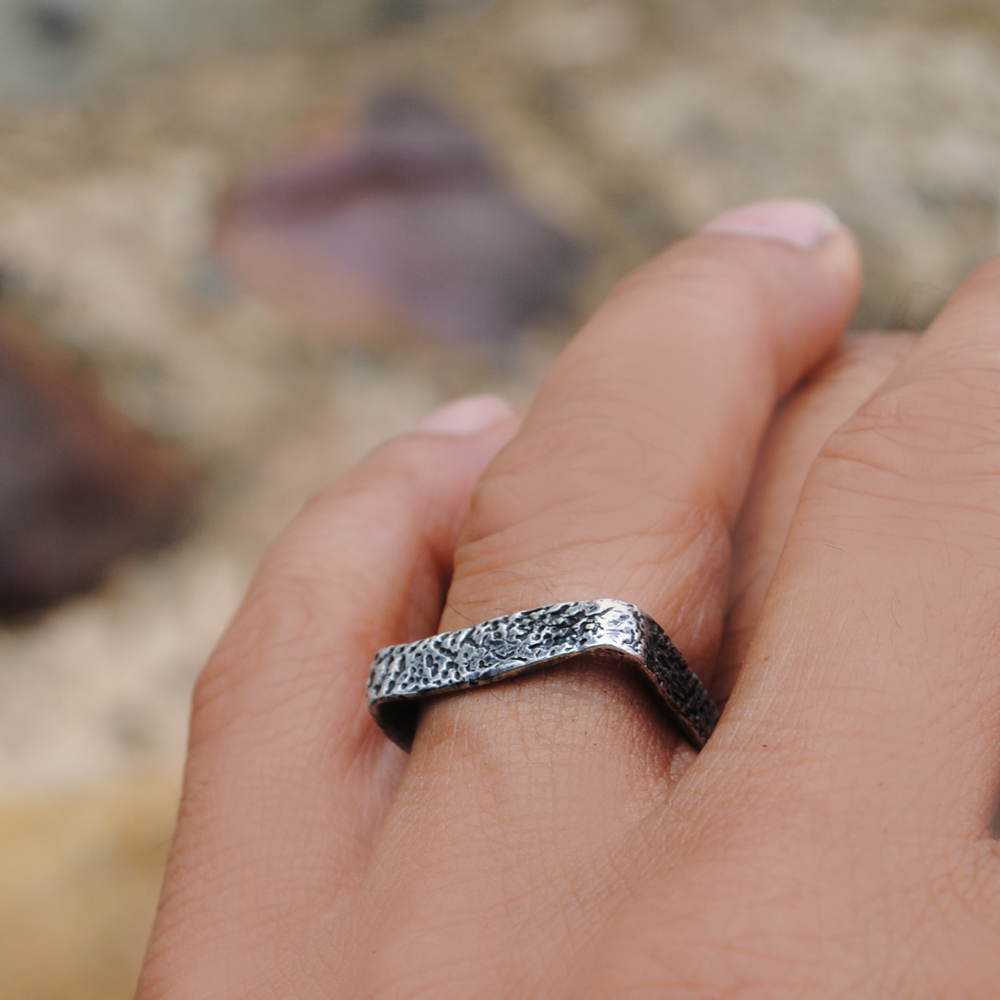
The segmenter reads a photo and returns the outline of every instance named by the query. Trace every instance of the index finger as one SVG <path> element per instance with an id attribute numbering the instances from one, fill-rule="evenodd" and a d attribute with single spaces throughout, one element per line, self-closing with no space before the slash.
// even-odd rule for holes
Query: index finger
<path id="1" fill-rule="evenodd" d="M 377 451 L 311 503 L 270 552 L 236 618 L 198 683 L 181 813 L 139 996 L 240 996 L 251 978 L 255 997 L 288 973 L 289 941 L 304 947 L 302 973 L 311 962 L 335 962 L 331 954 L 344 947 L 344 934 L 325 934 L 326 922 L 349 903 L 405 759 L 371 722 L 363 695 L 371 655 L 381 646 L 422 636 L 434 628 L 450 576 L 454 544 L 467 512 L 471 491 L 484 466 L 517 426 L 517 417 L 500 399 L 484 397 L 458 402 Z"/>

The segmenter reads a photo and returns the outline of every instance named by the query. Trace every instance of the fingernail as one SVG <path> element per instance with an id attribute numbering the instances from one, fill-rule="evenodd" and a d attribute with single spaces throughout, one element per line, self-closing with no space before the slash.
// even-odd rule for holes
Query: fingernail
<path id="1" fill-rule="evenodd" d="M 835 213 L 821 202 L 801 199 L 757 201 L 723 213 L 703 227 L 702 232 L 760 237 L 781 241 L 799 249 L 810 250 L 818 248 L 841 224 Z"/>
<path id="2" fill-rule="evenodd" d="M 462 436 L 472 435 L 481 431 L 507 417 L 512 415 L 513 411 L 509 404 L 499 396 L 491 395 L 476 395 L 464 397 L 449 403 L 435 410 L 414 425 L 413 430 L 422 433 Z"/>

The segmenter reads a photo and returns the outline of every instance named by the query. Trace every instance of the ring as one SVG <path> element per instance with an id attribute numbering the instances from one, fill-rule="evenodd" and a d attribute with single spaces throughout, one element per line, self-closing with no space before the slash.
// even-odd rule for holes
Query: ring
<path id="1" fill-rule="evenodd" d="M 707 742 L 719 719 L 715 703 L 662 628 L 638 607 L 612 598 L 582 602 L 561 603 L 497 618 L 465 629 L 441 634 L 416 642 L 388 647 L 375 654 L 367 686 L 368 707 L 378 725 L 389 738 L 409 753 L 416 733 L 420 699 L 497 682 L 538 668 L 560 664 L 582 654 L 594 653 L 634 665 L 652 687 L 687 740 L 698 750 Z"/>

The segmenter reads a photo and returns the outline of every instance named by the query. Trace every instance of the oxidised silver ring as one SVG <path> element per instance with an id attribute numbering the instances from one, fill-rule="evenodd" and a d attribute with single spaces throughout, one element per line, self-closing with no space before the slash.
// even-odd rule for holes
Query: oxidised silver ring
<path id="1" fill-rule="evenodd" d="M 388 647 L 376 653 L 367 685 L 368 707 L 377 723 L 390 739 L 409 752 L 417 728 L 419 699 L 489 684 L 546 666 L 564 663 L 577 655 L 595 653 L 635 665 L 657 693 L 679 729 L 697 750 L 705 744 L 718 722 L 718 708 L 659 624 L 635 606 L 613 599 L 563 603 L 501 617 L 461 630 L 440 634 L 418 642 Z"/>

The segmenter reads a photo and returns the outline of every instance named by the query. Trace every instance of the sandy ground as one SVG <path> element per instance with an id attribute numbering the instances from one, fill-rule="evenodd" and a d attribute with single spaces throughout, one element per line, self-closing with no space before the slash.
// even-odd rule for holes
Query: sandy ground
<path id="1" fill-rule="evenodd" d="M 349 46 L 223 54 L 126 78 L 81 104 L 0 110 L 0 261 L 20 308 L 134 420 L 178 444 L 202 472 L 204 495 L 202 525 L 186 542 L 158 557 L 121 567 L 104 589 L 28 625 L 0 630 L 0 994 L 6 1000 L 129 997 L 152 911 L 176 803 L 191 683 L 237 603 L 262 550 L 309 495 L 371 448 L 440 402 L 465 391 L 501 391 L 524 407 L 573 323 L 529 329 L 499 351 L 442 353 L 422 344 L 376 349 L 351 343 L 351 330 L 323 341 L 228 281 L 210 249 L 212 205 L 231 180 L 286 145 L 349 117 L 361 96 L 378 83 L 413 80 L 441 95 L 483 135 L 512 181 L 539 209 L 593 247 L 594 264 L 580 291 L 581 316 L 633 265 L 738 200 L 790 193 L 824 198 L 859 231 L 871 268 L 859 325 L 923 325 L 964 272 L 996 251 L 1000 233 L 1000 37 L 991 19 L 972 5 L 950 20 L 943 5 L 904 4 L 862 17 L 852 5 L 764 3 L 751 13 L 725 4 L 511 0 L 439 15 L 406 30 L 378 34 Z"/>

